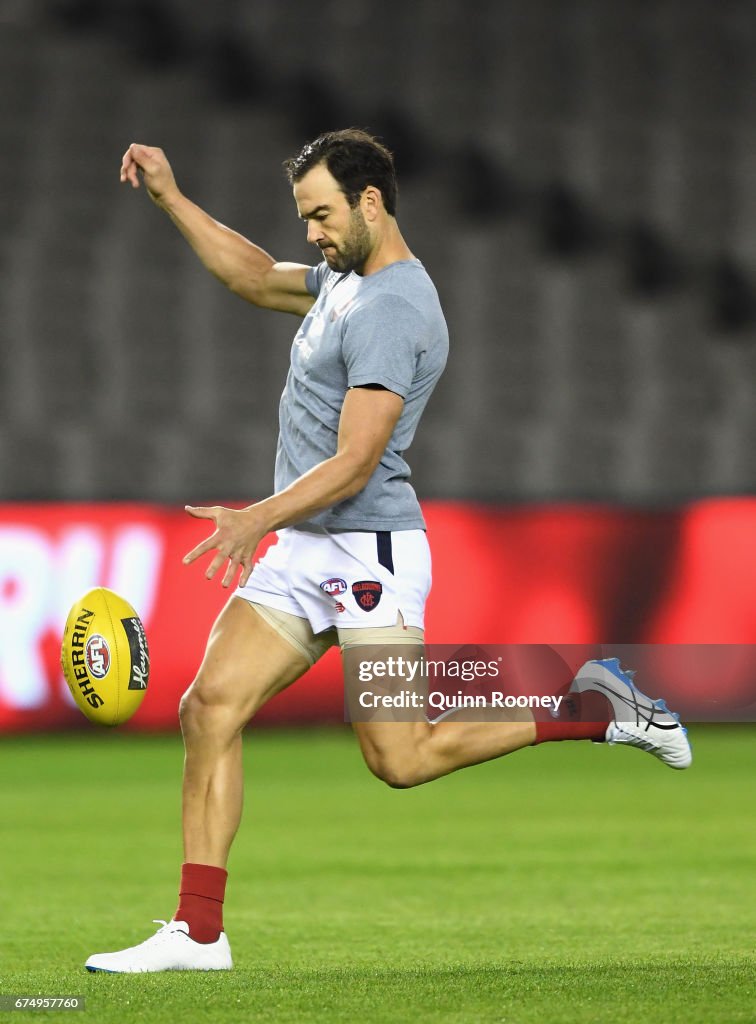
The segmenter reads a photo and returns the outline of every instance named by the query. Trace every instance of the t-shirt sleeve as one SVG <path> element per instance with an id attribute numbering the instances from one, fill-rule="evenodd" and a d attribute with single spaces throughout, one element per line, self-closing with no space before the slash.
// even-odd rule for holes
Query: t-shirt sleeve
<path id="1" fill-rule="evenodd" d="M 305 284 L 308 291 L 314 298 L 317 298 L 329 269 L 327 262 L 324 261 L 319 264 L 308 269 L 306 273 Z"/>
<path id="2" fill-rule="evenodd" d="M 405 299 L 396 295 L 384 294 L 349 313 L 343 338 L 343 355 L 347 371 L 347 387 L 378 384 L 406 399 L 415 375 L 418 357 L 425 345 L 425 326 L 421 313 Z"/>

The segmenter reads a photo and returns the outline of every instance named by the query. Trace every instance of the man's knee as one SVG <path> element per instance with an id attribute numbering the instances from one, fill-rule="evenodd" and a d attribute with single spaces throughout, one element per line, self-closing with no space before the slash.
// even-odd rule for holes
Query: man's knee
<path id="1" fill-rule="evenodd" d="M 391 788 L 396 789 L 407 789 L 419 785 L 425 780 L 421 771 L 421 766 L 412 759 L 384 753 L 375 752 L 366 758 L 367 765 L 372 773 Z"/>
<path id="2" fill-rule="evenodd" d="M 206 674 L 200 673 L 181 697 L 179 705 L 179 719 L 184 736 L 192 736 L 214 734 L 232 734 L 242 729 L 253 712 L 239 706 L 232 696 L 236 689 L 222 680 L 210 677 Z"/>
<path id="3" fill-rule="evenodd" d="M 182 696 L 179 703 L 179 721 L 184 734 L 197 732 L 207 720 L 209 703 L 201 687 L 199 678 L 196 678 Z"/>

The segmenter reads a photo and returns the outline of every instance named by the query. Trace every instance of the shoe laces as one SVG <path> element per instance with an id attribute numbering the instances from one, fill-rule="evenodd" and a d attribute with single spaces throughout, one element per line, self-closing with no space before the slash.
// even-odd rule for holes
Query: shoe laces
<path id="1" fill-rule="evenodd" d="M 165 938 L 176 932 L 186 935 L 189 934 L 182 928 L 174 927 L 178 924 L 173 920 L 167 922 L 161 919 L 153 919 L 153 923 L 161 925 L 157 932 L 152 937 L 151 941 L 160 937 Z"/>
<path id="2" fill-rule="evenodd" d="M 621 723 L 615 722 L 613 724 L 616 732 L 622 733 L 629 738 L 632 745 L 639 747 L 647 752 L 654 752 L 660 749 L 660 744 L 657 740 L 653 739 L 649 733 L 645 732 L 639 733 L 623 728 Z"/>

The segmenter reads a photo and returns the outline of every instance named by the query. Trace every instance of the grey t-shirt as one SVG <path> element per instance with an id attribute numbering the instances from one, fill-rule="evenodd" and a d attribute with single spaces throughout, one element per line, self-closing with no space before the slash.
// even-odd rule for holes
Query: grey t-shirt
<path id="1" fill-rule="evenodd" d="M 339 419 L 347 389 L 358 385 L 379 384 L 404 398 L 404 408 L 379 464 L 362 491 L 298 526 L 312 525 L 332 529 L 384 531 L 424 528 L 425 524 L 414 490 L 409 482 L 410 468 L 402 456 L 411 443 L 422 412 L 444 367 L 448 351 L 448 332 L 435 288 L 419 259 L 396 262 L 366 277 L 332 271 L 325 262 L 307 271 L 306 286 L 316 300 L 293 341 L 290 369 L 279 407 L 280 430 L 275 469 L 275 490 L 279 492 L 304 473 L 336 453 Z"/>

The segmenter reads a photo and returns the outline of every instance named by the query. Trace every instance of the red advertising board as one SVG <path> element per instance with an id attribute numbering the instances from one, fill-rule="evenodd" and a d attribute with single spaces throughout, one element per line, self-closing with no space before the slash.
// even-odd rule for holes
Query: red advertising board
<path id="1" fill-rule="evenodd" d="M 427 639 L 438 644 L 587 644 L 607 643 L 756 644 L 756 498 L 706 500 L 681 509 L 649 512 L 591 505 L 502 508 L 436 501 L 424 505 L 434 562 L 434 581 L 427 617 Z M 175 728 L 178 699 L 197 671 L 210 625 L 228 597 L 218 581 L 206 581 L 200 565 L 183 566 L 181 557 L 207 535 L 207 524 L 188 517 L 182 510 L 150 505 L 104 504 L 0 504 L 0 731 L 76 726 L 83 721 L 71 702 L 58 663 L 60 641 L 67 612 L 75 600 L 94 586 L 108 586 L 130 600 L 144 621 L 152 654 L 151 684 L 141 709 L 128 729 Z M 333 650 L 301 680 L 260 712 L 260 720 L 297 722 L 344 718 L 339 655 Z"/>

